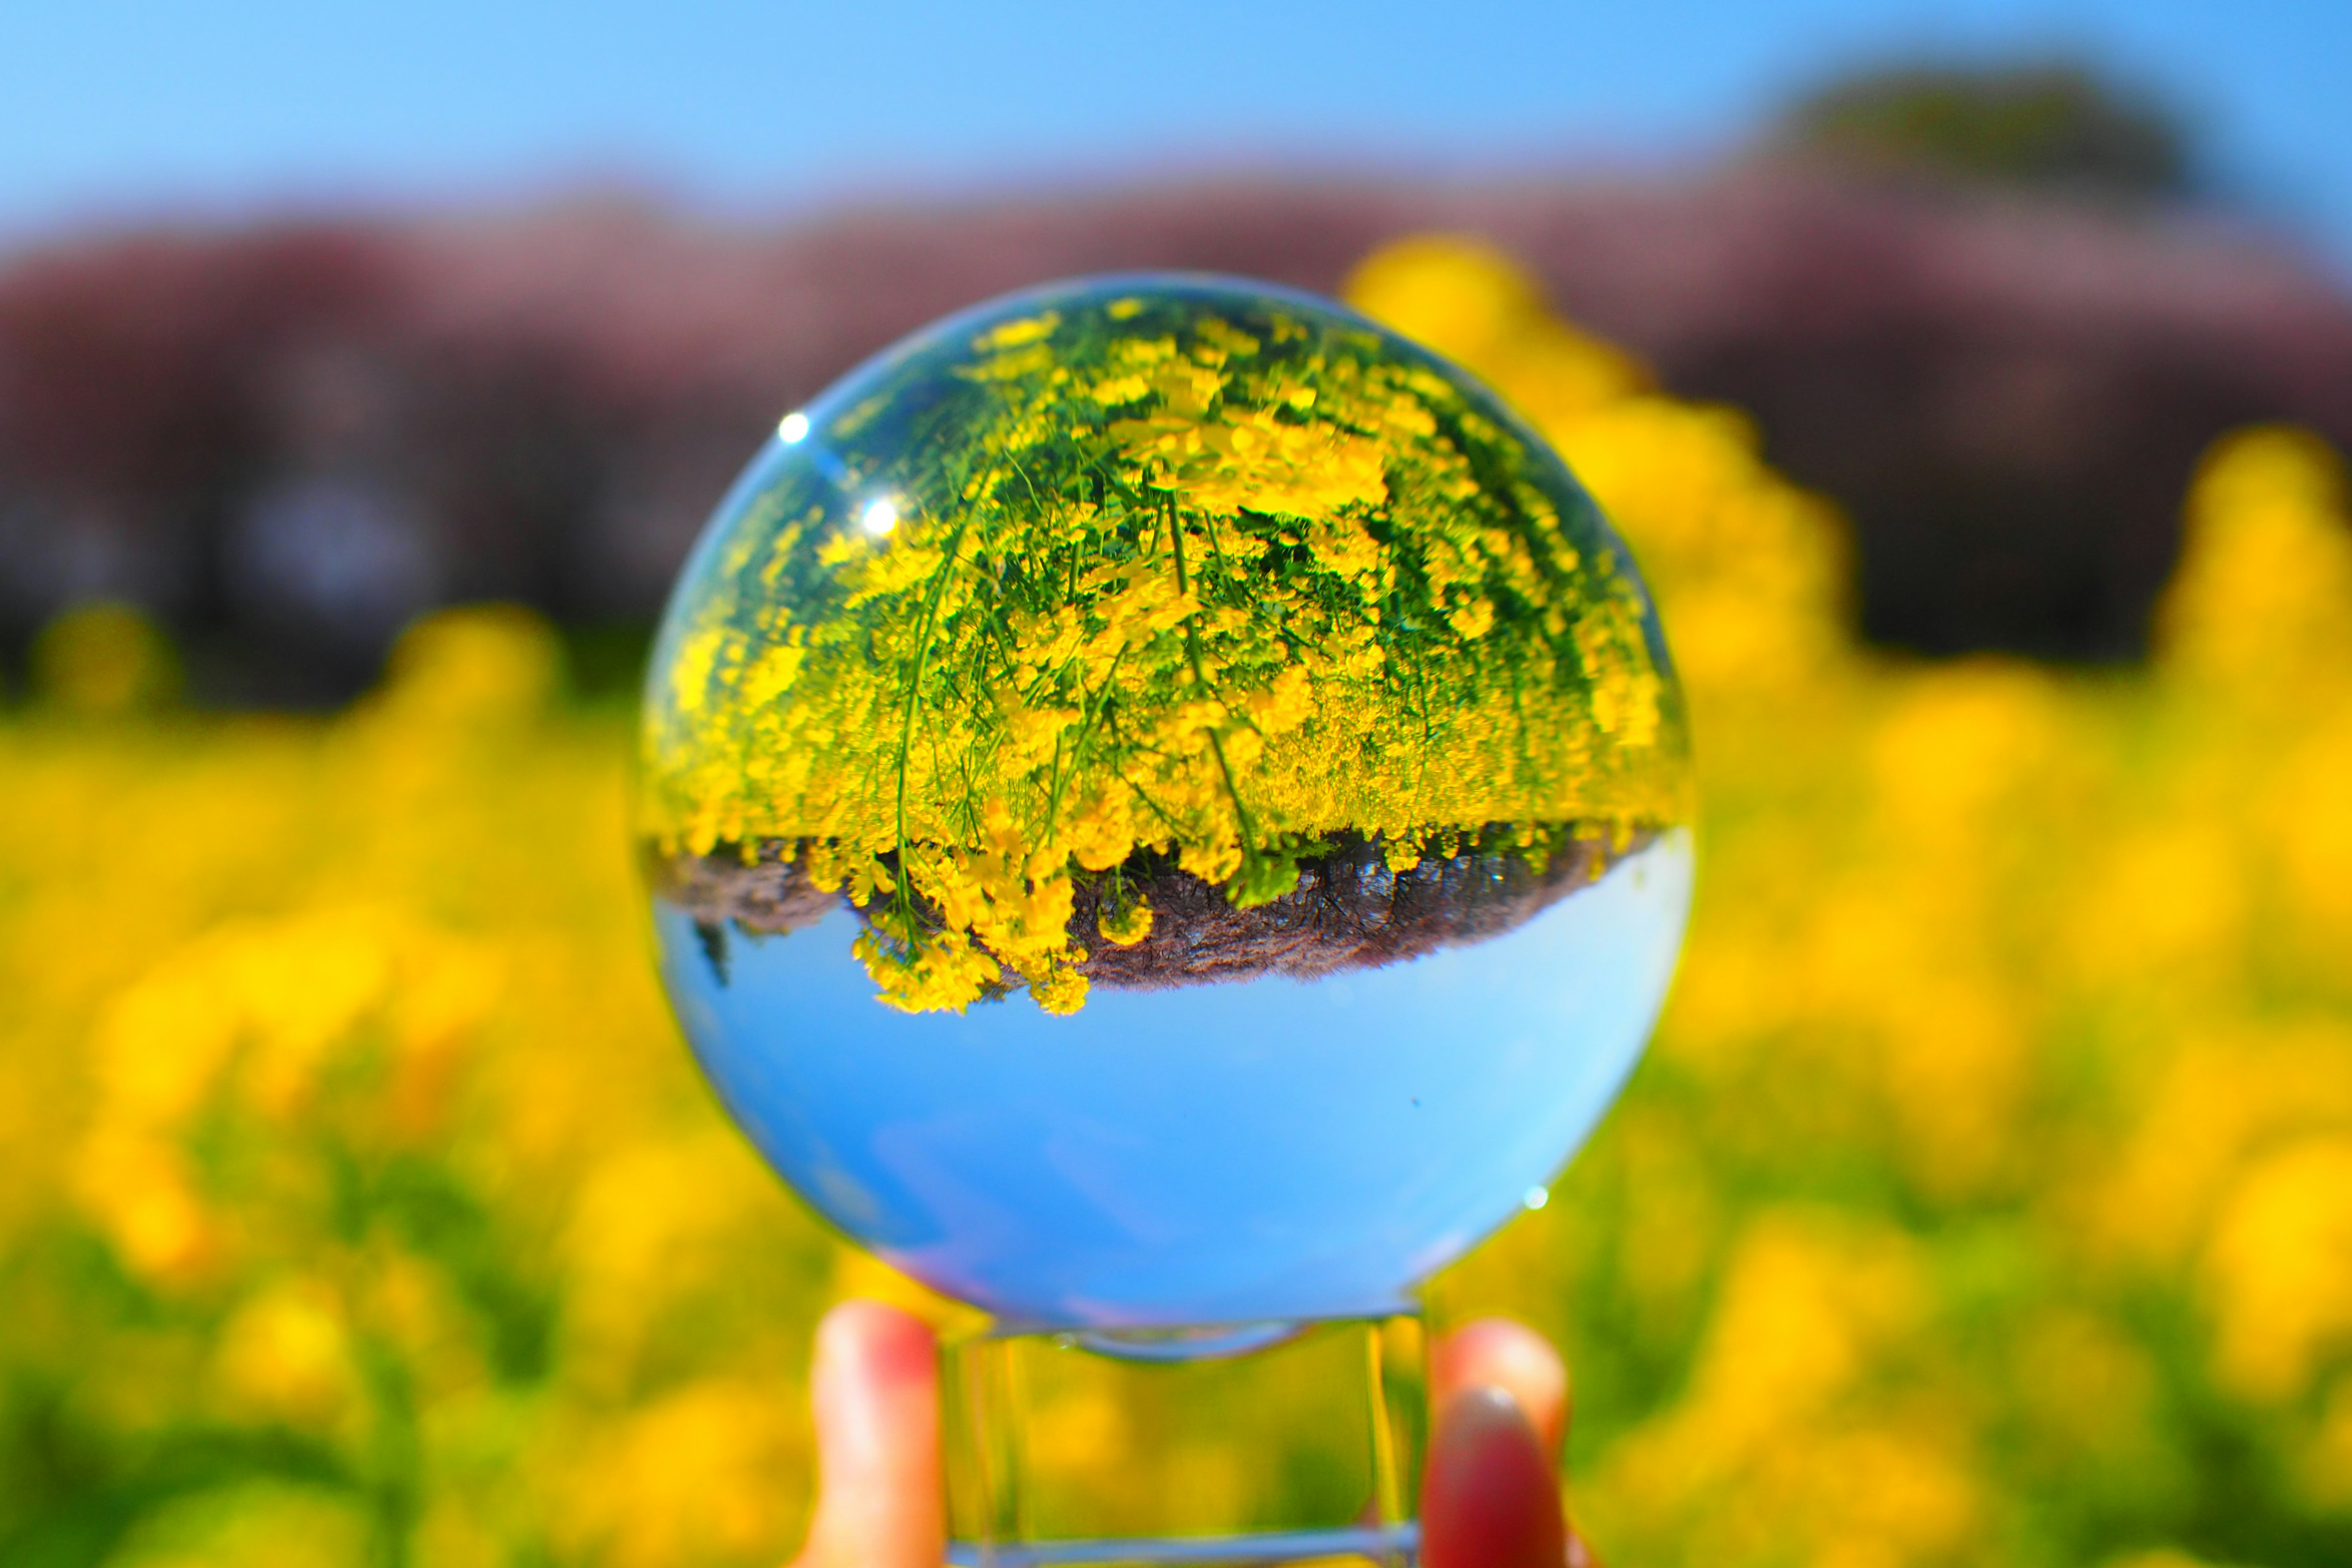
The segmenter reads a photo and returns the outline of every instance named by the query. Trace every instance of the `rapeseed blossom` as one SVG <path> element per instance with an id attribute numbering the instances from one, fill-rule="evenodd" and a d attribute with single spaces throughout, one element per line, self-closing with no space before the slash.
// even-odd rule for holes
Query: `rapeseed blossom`
<path id="1" fill-rule="evenodd" d="M 1507 260 L 1465 242 L 1427 238 L 1385 251 L 1358 276 L 1357 302 L 1481 374 L 1565 453 L 1642 559 L 1678 655 L 1701 777 L 1702 889 L 1683 973 L 1650 1060 L 1550 1201 L 1434 1285 L 1436 1318 L 1513 1310 L 1564 1342 L 1577 1379 L 1571 1502 L 1610 1561 L 1641 1565 L 2173 1568 L 2337 1563 L 2352 1554 L 2352 528 L 2341 458 L 2306 434 L 2252 430 L 2216 446 L 2184 503 L 2188 542 L 2145 669 L 2064 672 L 1993 658 L 1925 665 L 1856 646 L 1834 512 L 1773 475 L 1744 419 L 1663 396 L 1626 358 L 1551 320 Z M 0 725 L 0 1562 L 92 1564 L 749 1564 L 782 1562 L 804 1522 L 813 1476 L 801 1382 L 809 1323 L 832 1295 L 878 1292 L 950 1311 L 828 1238 L 760 1166 L 698 1084 L 654 987 L 627 844 L 625 714 L 563 697 L 553 637 L 521 611 L 460 611 L 414 629 L 378 693 L 334 718 L 200 716 L 168 707 L 169 651 L 143 623 L 107 608 L 47 637 L 34 696 Z M 1074 1399 L 1037 1436 L 1073 1453 L 1114 1457 L 1131 1437 L 1118 1409 Z M 1010 743 L 1041 752 L 1062 718 L 1043 700 L 1003 715 Z M 1189 1485 L 1239 1488 L 1242 1458 L 1202 1448 Z"/>
<path id="2" fill-rule="evenodd" d="M 1357 301 L 1492 381 L 1567 457 L 1641 556 L 1679 656 L 1701 773 L 1703 879 L 1685 967 L 1650 1062 L 1549 1204 L 1438 1284 L 1444 1312 L 1528 1308 L 1567 1340 L 1580 1383 L 1575 1501 L 1607 1552 L 1643 1563 L 2319 1563 L 2352 1550 L 2352 517 L 2341 457 L 2304 432 L 2254 429 L 2216 445 L 2184 500 L 2187 542 L 2145 671 L 2061 673 L 2000 658 L 1927 665 L 1858 649 L 1845 612 L 1843 548 L 1832 510 L 1773 477 L 1739 416 L 1660 397 L 1625 361 L 1551 321 L 1507 261 L 1471 243 L 1433 237 L 1395 246 L 1359 272 Z"/>
<path id="3" fill-rule="evenodd" d="M 1409 346 L 1297 297 L 1183 283 L 1065 290 L 992 324 L 950 326 L 902 347 L 812 408 L 803 439 L 775 445 L 740 484 L 688 567 L 650 673 L 643 752 L 650 848 L 684 885 L 763 865 L 865 911 L 855 950 L 889 1006 L 951 1011 L 1019 987 L 1052 1013 L 1084 1005 L 1096 905 L 1113 912 L 1106 943 L 1129 946 L 1153 929 L 1145 884 L 1171 866 L 1247 910 L 1285 897 L 1344 840 L 1377 844 L 1391 874 L 1475 847 L 1547 874 L 1562 850 L 1599 858 L 1680 822 L 1686 811 L 1682 710 L 1638 575 L 1571 477 L 1480 390 Z"/>

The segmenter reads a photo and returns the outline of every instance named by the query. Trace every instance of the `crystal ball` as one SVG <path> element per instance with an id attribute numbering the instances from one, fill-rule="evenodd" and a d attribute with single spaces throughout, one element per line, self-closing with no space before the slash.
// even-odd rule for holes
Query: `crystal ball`
<path id="1" fill-rule="evenodd" d="M 915 333 L 784 418 L 709 521 L 668 602 L 645 688 L 637 820 L 665 985 L 708 1079 L 763 1155 L 810 1204 L 889 1263 L 1015 1327 L 1118 1331 L 1374 1315 L 1405 1309 L 1418 1282 L 1547 1190 L 1635 1063 L 1669 984 L 1692 879 L 1687 722 L 1655 613 L 1631 556 L 1560 458 L 1465 372 L 1330 301 L 1238 279 L 1153 276 L 1080 280 L 993 301 Z"/>

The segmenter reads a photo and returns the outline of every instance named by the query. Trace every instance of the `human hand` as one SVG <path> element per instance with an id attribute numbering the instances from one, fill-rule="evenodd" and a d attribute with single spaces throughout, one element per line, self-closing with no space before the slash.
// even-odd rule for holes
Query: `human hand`
<path id="1" fill-rule="evenodd" d="M 1562 1516 L 1555 1468 L 1568 1417 L 1567 1373 L 1556 1352 L 1533 1331 L 1506 1319 L 1472 1322 L 1439 1343 L 1432 1359 L 1433 1401 L 1438 1414 L 1425 1470 L 1422 1510 L 1423 1568 L 1591 1568 L 1592 1559 Z M 829 1312 L 818 1330 L 812 1382 L 822 1489 L 808 1542 L 793 1568 L 940 1568 L 946 1548 L 936 1342 L 928 1327 L 910 1314 L 879 1303 L 850 1300 Z"/>

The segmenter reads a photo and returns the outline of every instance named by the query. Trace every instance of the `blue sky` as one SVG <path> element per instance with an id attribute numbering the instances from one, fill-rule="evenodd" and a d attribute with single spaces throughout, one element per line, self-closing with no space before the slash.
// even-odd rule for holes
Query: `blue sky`
<path id="1" fill-rule="evenodd" d="M 1686 161 L 1729 145 L 1789 91 L 1838 63 L 1896 55 L 2086 52 L 2178 100 L 2203 124 L 2221 174 L 2263 212 L 2299 226 L 2344 261 L 2352 258 L 2352 5 L 2343 0 L 2025 0 L 1537 3 L 1533 0 L 1192 0 L 1178 6 L 1126 0 L 857 0 L 851 4 L 576 0 L 414 0 L 395 5 L 278 0 L 206 5 L 108 0 L 0 0 L 0 236 L 37 234 L 92 220 L 446 197 L 497 203 L 591 184 L 628 184 L 742 210 L 799 209 L 882 195 L 1108 182 L 1165 171 L 1289 165 L 1439 170 Z"/>

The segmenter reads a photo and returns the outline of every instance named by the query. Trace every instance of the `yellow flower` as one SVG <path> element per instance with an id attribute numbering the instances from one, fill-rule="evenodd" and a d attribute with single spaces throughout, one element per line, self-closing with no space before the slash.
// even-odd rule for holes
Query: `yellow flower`
<path id="1" fill-rule="evenodd" d="M 2254 1166 L 2227 1200 L 2208 1246 L 2202 1271 L 2216 1316 L 2215 1369 L 2224 1384 L 2253 1398 L 2282 1402 L 2308 1393 L 2322 1355 L 2352 1345 L 2352 1137 L 2322 1137 L 2284 1148 Z"/>
<path id="2" fill-rule="evenodd" d="M 940 430 L 910 468 L 881 435 L 898 393 L 887 387 L 829 428 L 838 462 L 890 478 L 898 522 L 877 536 L 788 461 L 728 524 L 666 637 L 644 730 L 646 826 L 656 855 L 759 857 L 772 844 L 824 888 L 843 886 L 887 929 L 856 947 L 891 1006 L 956 1008 L 1013 985 L 1060 1009 L 1084 996 L 1065 927 L 1077 884 L 1159 843 L 1244 908 L 1294 888 L 1298 858 L 1335 834 L 1494 836 L 1507 848 L 1578 826 L 1619 847 L 1685 814 L 1683 725 L 1639 584 L 1581 499 L 1475 391 L 1349 324 L 1308 328 L 1271 306 L 1249 331 L 1220 315 L 1074 305 L 987 331 L 949 370 L 986 374 L 919 402 Z"/>
<path id="3" fill-rule="evenodd" d="M 1141 942 L 1150 933 L 1153 924 L 1153 910 L 1141 898 L 1135 898 L 1118 912 L 1098 921 L 1098 930 L 1106 940 L 1120 945 L 1132 945 Z"/>

